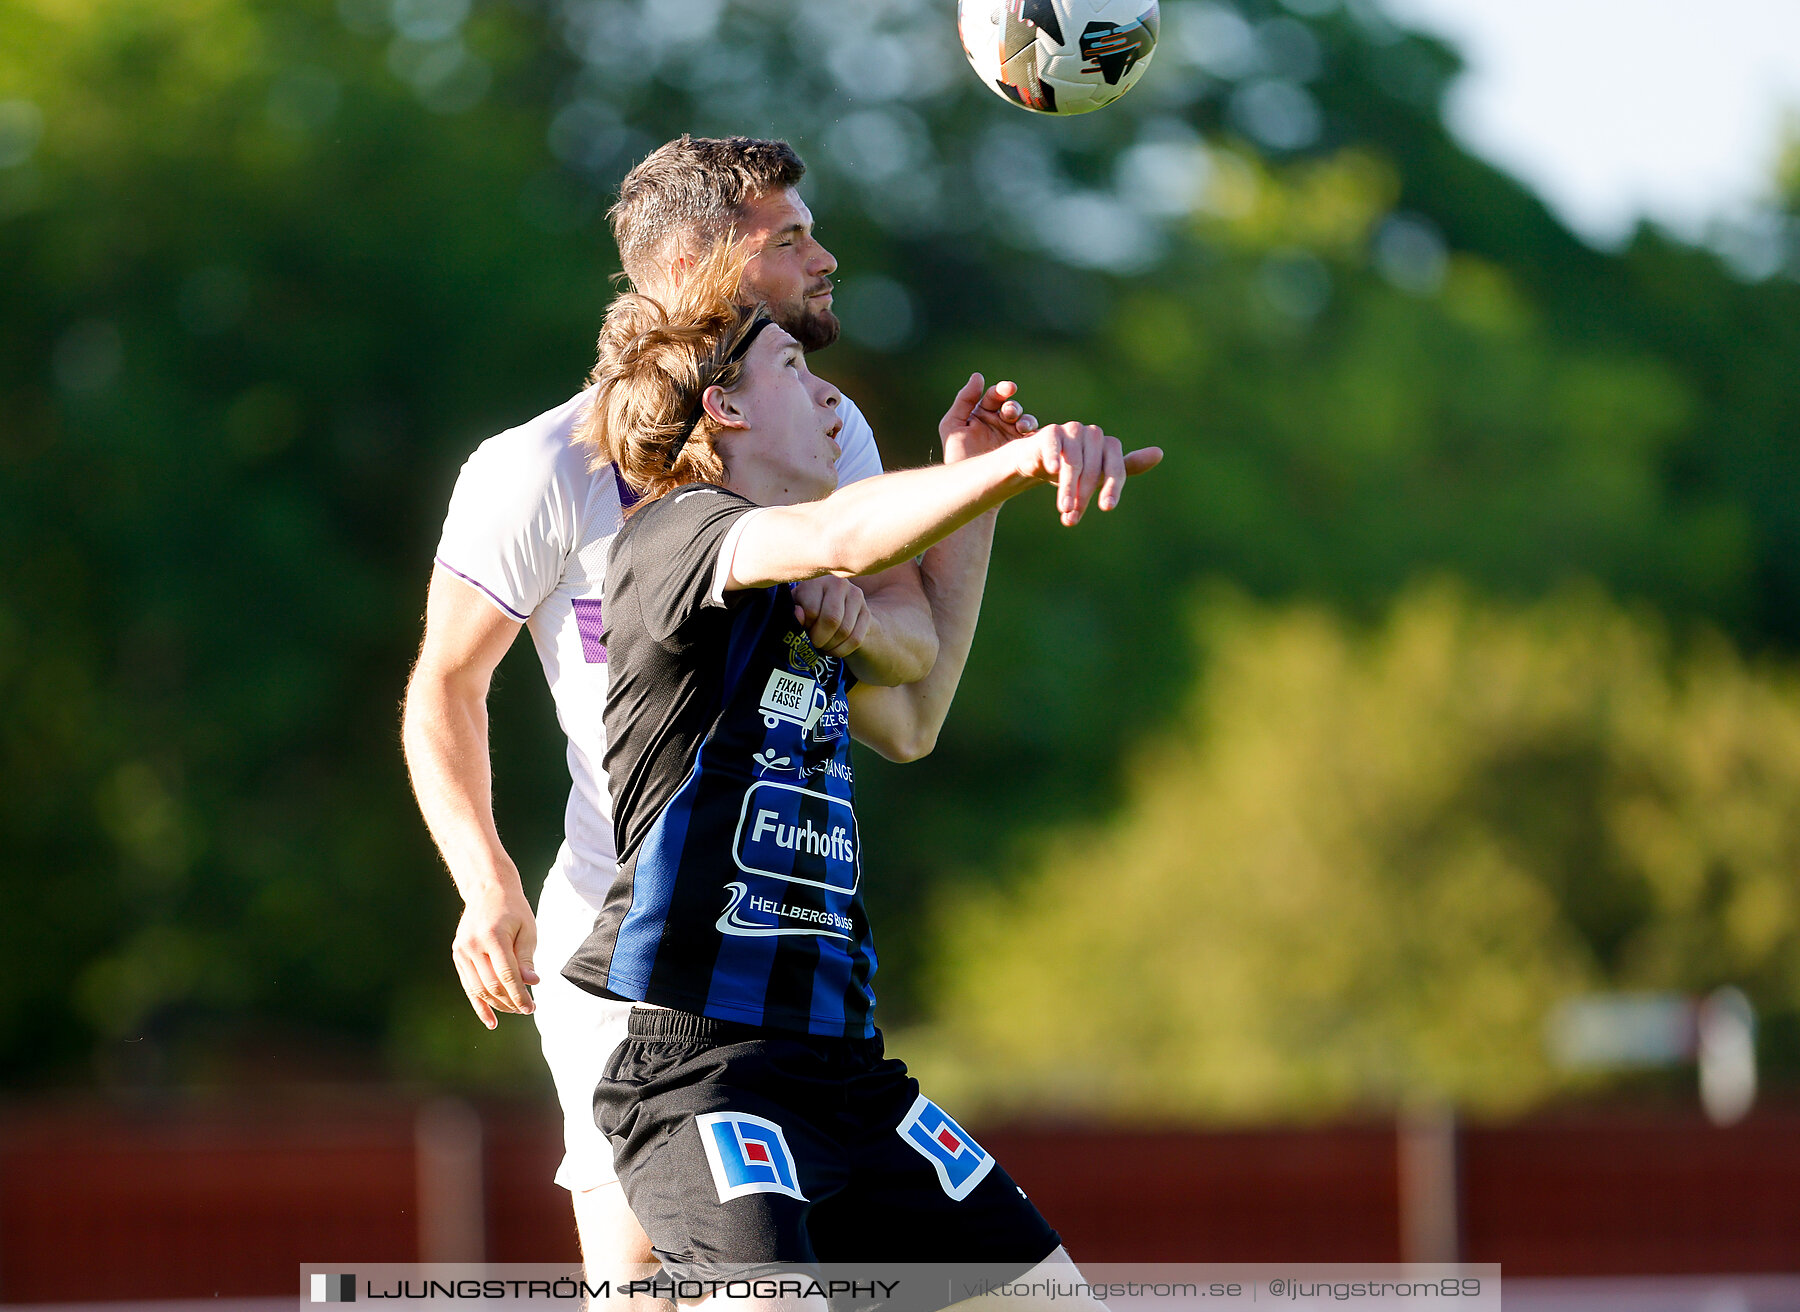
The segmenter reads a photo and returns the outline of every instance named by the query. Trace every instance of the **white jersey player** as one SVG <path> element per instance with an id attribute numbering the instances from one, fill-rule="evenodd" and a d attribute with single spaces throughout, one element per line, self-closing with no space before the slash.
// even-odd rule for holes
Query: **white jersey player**
<path id="1" fill-rule="evenodd" d="M 567 759 L 572 785 L 565 811 L 564 840 L 538 899 L 535 1002 L 544 1048 L 566 1114 L 566 1155 L 556 1182 L 575 1191 L 612 1180 L 611 1147 L 592 1123 L 591 1096 L 630 1006 L 599 999 L 572 986 L 559 972 L 570 953 L 586 937 L 617 870 L 611 810 L 603 763 L 607 663 L 601 635 L 606 558 L 631 495 L 610 464 L 590 470 L 587 451 L 570 439 L 588 405 L 586 392 L 526 424 L 488 439 L 466 461 L 455 488 L 434 562 L 507 619 L 529 630 L 567 740 Z M 845 485 L 883 472 L 874 436 L 862 414 L 847 399 L 841 408 L 839 480 Z"/>
<path id="2" fill-rule="evenodd" d="M 404 733 L 407 760 L 422 811 L 466 905 L 452 952 L 470 1006 L 491 1029 L 497 1011 L 535 1014 L 565 1115 L 566 1154 L 555 1178 L 572 1192 L 585 1261 L 600 1272 L 650 1260 L 648 1243 L 624 1202 L 608 1143 L 593 1125 L 591 1096 L 610 1051 L 622 1035 L 628 1006 L 581 992 L 560 976 L 560 965 L 587 934 L 616 869 L 607 789 L 602 772 L 606 662 L 600 641 L 607 546 L 622 520 L 621 485 L 609 465 L 589 470 L 586 451 L 569 440 L 587 405 L 586 394 L 483 444 L 465 465 L 452 500 L 431 581 L 424 642 L 408 688 Z M 810 351 L 829 345 L 838 332 L 830 297 L 835 261 L 813 237 L 811 216 L 795 189 L 805 167 L 784 142 L 682 138 L 655 151 L 627 175 L 611 216 L 625 271 L 639 291 L 668 295 L 693 263 L 728 238 L 749 253 L 742 288 Z M 990 512 L 931 549 L 921 560 L 854 583 L 827 577 L 796 591 L 815 646 L 823 655 L 856 648 L 915 704 L 911 738 L 884 748 L 899 760 L 929 753 L 963 670 L 979 610 L 994 527 Z M 493 822 L 485 702 L 494 669 L 524 627 L 529 627 L 569 743 L 570 792 L 564 844 L 542 890 L 535 917 Z M 946 462 L 970 456 L 1036 428 L 1004 383 L 984 391 L 978 374 L 959 395 L 943 425 Z M 845 484 L 881 472 L 870 426 L 847 400 L 840 478 Z"/>

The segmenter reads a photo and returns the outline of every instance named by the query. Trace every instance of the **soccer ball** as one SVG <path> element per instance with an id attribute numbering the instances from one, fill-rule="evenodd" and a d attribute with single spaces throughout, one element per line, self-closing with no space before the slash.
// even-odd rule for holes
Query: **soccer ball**
<path id="1" fill-rule="evenodd" d="M 1160 17 L 1157 0 L 958 0 L 958 26 L 964 50 L 977 75 L 1000 96 L 1033 112 L 1068 115 L 1086 113 L 1114 102 L 1135 84 L 1150 62 L 1158 37 Z"/>

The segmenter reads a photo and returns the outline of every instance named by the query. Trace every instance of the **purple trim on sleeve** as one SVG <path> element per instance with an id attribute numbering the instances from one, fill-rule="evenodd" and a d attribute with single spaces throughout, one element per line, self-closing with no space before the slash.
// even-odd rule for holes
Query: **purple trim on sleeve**
<path id="1" fill-rule="evenodd" d="M 602 601 L 591 599 L 573 599 L 571 603 L 576 618 L 585 662 L 591 664 L 606 664 L 607 652 L 601 641 L 603 630 Z"/>
<path id="2" fill-rule="evenodd" d="M 524 624 L 530 617 L 520 613 L 508 605 L 491 590 L 476 579 L 458 570 L 440 557 L 434 558 L 438 565 L 477 589 L 485 595 L 508 616 Z"/>
<path id="3" fill-rule="evenodd" d="M 641 497 L 626 482 L 616 466 L 614 466 L 615 476 L 621 509 L 630 509 Z"/>

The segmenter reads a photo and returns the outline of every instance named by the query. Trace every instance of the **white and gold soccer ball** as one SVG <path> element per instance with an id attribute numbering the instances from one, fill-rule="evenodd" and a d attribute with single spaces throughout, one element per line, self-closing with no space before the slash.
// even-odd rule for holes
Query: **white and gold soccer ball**
<path id="1" fill-rule="evenodd" d="M 1000 96 L 1033 112 L 1067 115 L 1085 113 L 1108 105 L 1126 93 L 1142 76 L 1151 59 L 1158 37 L 1160 16 L 1157 0 L 958 0 L 958 25 L 964 51 L 979 77 Z"/>

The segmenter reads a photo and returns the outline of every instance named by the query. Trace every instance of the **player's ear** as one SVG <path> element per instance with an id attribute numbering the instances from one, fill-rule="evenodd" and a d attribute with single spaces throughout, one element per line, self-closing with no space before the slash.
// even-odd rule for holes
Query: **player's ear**
<path id="1" fill-rule="evenodd" d="M 749 427 L 747 419 L 734 395 L 716 384 L 707 388 L 702 397 L 702 406 L 708 417 L 719 427 L 741 429 Z"/>

